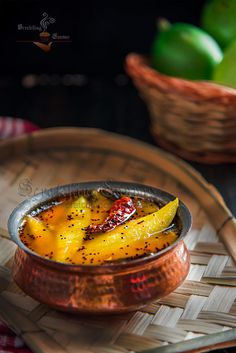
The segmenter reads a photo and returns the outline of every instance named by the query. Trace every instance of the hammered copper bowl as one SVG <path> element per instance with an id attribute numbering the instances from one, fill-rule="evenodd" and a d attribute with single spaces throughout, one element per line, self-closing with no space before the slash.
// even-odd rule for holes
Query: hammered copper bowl
<path id="1" fill-rule="evenodd" d="M 133 196 L 138 196 L 166 203 L 174 199 L 174 196 L 155 188 L 137 184 L 120 182 L 90 182 L 88 183 L 70 184 L 45 191 L 21 203 L 11 214 L 8 225 L 10 234 L 13 240 L 18 246 L 15 255 L 13 266 L 13 278 L 22 290 L 30 296 L 41 302 L 57 309 L 72 312 L 97 313 L 119 313 L 138 309 L 150 302 L 158 299 L 168 294 L 177 288 L 187 276 L 190 264 L 189 254 L 183 240 L 191 225 L 191 216 L 189 211 L 181 201 L 178 212 L 182 226 L 181 233 L 177 241 L 157 254 L 134 260 L 104 265 L 72 265 L 48 260 L 33 252 L 22 243 L 19 236 L 19 228 L 25 215 L 44 203 L 48 203 L 57 197 L 78 194 L 85 191 L 103 188 L 112 190 Z"/>

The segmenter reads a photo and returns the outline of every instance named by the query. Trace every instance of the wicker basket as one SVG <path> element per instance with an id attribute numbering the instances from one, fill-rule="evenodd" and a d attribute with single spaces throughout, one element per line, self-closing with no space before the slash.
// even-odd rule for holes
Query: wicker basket
<path id="1" fill-rule="evenodd" d="M 236 162 L 236 90 L 208 82 L 198 81 L 190 81 L 161 74 L 150 67 L 146 58 L 137 54 L 129 54 L 126 59 L 126 69 L 147 105 L 151 116 L 151 131 L 158 144 L 186 159 L 207 163 L 221 163 Z"/>

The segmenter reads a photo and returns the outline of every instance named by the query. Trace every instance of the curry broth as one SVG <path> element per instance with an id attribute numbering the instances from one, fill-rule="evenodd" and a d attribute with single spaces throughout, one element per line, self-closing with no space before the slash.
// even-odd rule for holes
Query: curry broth
<path id="1" fill-rule="evenodd" d="M 109 211 L 114 203 L 114 198 L 105 195 L 97 191 L 95 191 L 89 194 L 79 195 L 59 199 L 48 205 L 44 206 L 26 216 L 20 230 L 20 236 L 23 243 L 33 251 L 49 259 L 61 262 L 73 264 L 79 264 L 98 265 L 111 262 L 121 261 L 125 259 L 130 260 L 151 254 L 156 253 L 176 241 L 180 233 L 181 228 L 179 217 L 175 216 L 168 228 L 163 231 L 158 231 L 153 233 L 153 227 L 146 228 L 144 216 L 155 215 L 161 206 L 151 201 L 137 197 L 131 197 L 134 206 L 136 211 L 127 221 L 110 231 L 92 234 L 88 234 L 87 230 L 90 225 L 102 224 L 109 215 Z M 151 229 L 151 233 L 147 234 Z"/>

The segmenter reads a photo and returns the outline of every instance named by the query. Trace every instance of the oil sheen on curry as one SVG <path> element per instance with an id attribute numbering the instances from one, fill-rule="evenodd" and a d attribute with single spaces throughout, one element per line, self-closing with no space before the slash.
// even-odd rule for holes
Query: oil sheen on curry
<path id="1" fill-rule="evenodd" d="M 153 201 L 134 196 L 123 195 L 104 190 L 99 190 L 61 198 L 42 206 L 25 216 L 20 231 L 20 238 L 26 246 L 39 255 L 52 260 L 65 263 L 81 265 L 99 265 L 136 259 L 144 256 L 153 255 L 176 241 L 180 233 L 181 227 L 179 218 L 176 214 L 178 207 L 178 198 L 164 205 L 159 204 Z"/>

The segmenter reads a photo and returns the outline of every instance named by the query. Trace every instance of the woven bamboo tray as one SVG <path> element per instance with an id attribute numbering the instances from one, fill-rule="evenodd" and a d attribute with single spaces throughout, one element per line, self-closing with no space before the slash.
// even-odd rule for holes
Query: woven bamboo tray
<path id="1" fill-rule="evenodd" d="M 179 78 L 164 75 L 151 68 L 146 57 L 136 54 L 129 54 L 126 59 L 126 68 L 140 94 L 146 103 L 151 116 L 151 124 L 150 128 L 153 135 L 157 142 L 166 149 L 181 156 L 186 159 L 210 164 L 236 162 L 236 89 L 234 89 L 208 82 L 186 80 Z"/>
<path id="2" fill-rule="evenodd" d="M 178 352 L 203 352 L 210 349 L 236 345 L 236 267 L 227 249 L 231 251 L 232 256 L 236 259 L 236 229 L 234 219 L 217 191 L 203 179 L 200 175 L 184 162 L 158 149 L 128 138 L 93 129 L 65 128 L 45 130 L 5 142 L 0 142 L 0 235 L 0 315 L 25 341 L 35 353 L 95 353 L 155 352 L 159 353 Z M 15 246 L 8 238 L 6 228 L 7 220 L 11 211 L 19 202 L 32 195 L 53 186 L 69 183 L 91 180 L 118 180 L 139 182 L 163 188 L 179 196 L 189 207 L 193 216 L 193 228 L 185 240 L 191 254 L 191 269 L 187 279 L 175 292 L 139 311 L 122 315 L 98 317 L 66 314 L 53 310 L 25 295 L 11 279 L 11 267 Z"/>

